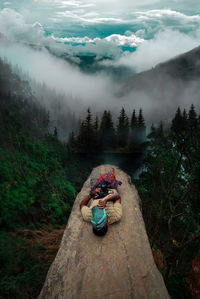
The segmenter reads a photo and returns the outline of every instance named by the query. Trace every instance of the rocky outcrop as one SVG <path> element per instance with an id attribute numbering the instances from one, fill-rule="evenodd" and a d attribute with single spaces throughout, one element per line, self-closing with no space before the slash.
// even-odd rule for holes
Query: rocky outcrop
<path id="1" fill-rule="evenodd" d="M 60 248 L 55 259 L 48 272 L 46 280 L 38 299 L 60 298 L 67 299 L 98 299 L 102 298 L 111 299 L 124 299 L 128 298 L 141 299 L 145 298 L 154 299 L 164 299 L 169 297 L 162 277 L 155 265 L 146 232 L 140 208 L 140 200 L 136 189 L 132 184 L 129 176 L 119 169 L 115 167 L 117 179 L 124 183 L 119 187 L 119 192 L 122 200 L 123 216 L 120 222 L 109 226 L 107 234 L 103 237 L 98 237 L 93 234 L 91 224 L 87 223 L 82 220 L 79 208 L 79 203 L 88 193 L 90 189 L 90 181 L 89 177 L 76 199 L 65 231 L 63 237 Z M 97 168 L 102 174 L 110 169 L 112 165 L 104 165 Z"/>

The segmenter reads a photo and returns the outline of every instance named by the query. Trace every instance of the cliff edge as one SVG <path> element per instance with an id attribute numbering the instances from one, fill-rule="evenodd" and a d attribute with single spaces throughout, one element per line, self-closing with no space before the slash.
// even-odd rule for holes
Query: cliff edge
<path id="1" fill-rule="evenodd" d="M 123 215 L 120 222 L 109 226 L 107 234 L 103 237 L 98 237 L 93 234 L 91 224 L 83 221 L 79 207 L 80 201 L 89 193 L 90 187 L 90 178 L 85 182 L 81 191 L 77 196 L 65 231 L 62 240 L 58 253 L 48 272 L 45 282 L 38 299 L 62 299 L 98 299 L 102 298 L 111 299 L 126 299 L 130 298 L 139 299 L 165 299 L 169 298 L 163 279 L 154 262 L 151 250 L 145 228 L 140 208 L 140 200 L 137 192 L 128 175 L 118 168 L 110 165 L 103 165 L 96 168 L 101 173 L 107 172 L 111 167 L 115 167 L 116 176 L 118 180 L 122 181 L 122 185 L 118 189 L 122 202 Z"/>

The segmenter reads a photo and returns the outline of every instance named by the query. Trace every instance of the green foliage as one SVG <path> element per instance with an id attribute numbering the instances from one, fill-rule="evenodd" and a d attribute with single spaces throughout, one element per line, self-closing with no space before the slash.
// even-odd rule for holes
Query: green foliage
<path id="1" fill-rule="evenodd" d="M 94 125 L 92 121 L 92 115 L 90 109 L 88 109 L 86 118 L 81 122 L 78 137 L 77 135 L 76 145 L 78 152 L 83 153 L 88 153 L 95 152 L 97 146 L 97 142 L 95 129 Z"/>
<path id="2" fill-rule="evenodd" d="M 186 289 L 185 287 L 186 285 L 187 278 L 188 272 L 182 273 L 175 271 L 169 275 L 166 285 L 171 297 L 171 299 L 180 299 L 187 298 Z"/>
<path id="3" fill-rule="evenodd" d="M 150 142 L 149 151 L 145 166 L 145 170 L 135 182 L 142 200 L 143 212 L 145 223 L 152 247 L 157 248 L 163 253 L 166 266 L 163 273 L 170 295 L 174 298 L 185 298 L 186 288 L 186 280 L 193 258 L 197 252 L 200 244 L 200 238 L 198 226 L 198 219 L 200 211 L 199 202 L 200 164 L 200 138 L 200 127 L 198 127 L 197 115 L 192 105 L 189 113 L 190 117 L 188 119 L 185 109 L 183 115 L 179 107 L 173 119 L 170 130 L 163 131 L 162 123 L 158 128 L 153 127 L 149 136 Z M 190 129 L 193 125 L 193 130 Z"/>
<path id="4" fill-rule="evenodd" d="M 76 191 L 68 179 L 62 164 L 63 155 L 67 154 L 63 145 L 49 137 L 42 143 L 35 139 L 31 139 L 26 133 L 20 133 L 20 135 L 16 135 L 16 139 L 19 141 L 20 145 L 14 147 L 13 145 L 6 149 L 0 148 L 0 209 L 0 225 L 9 228 L 25 224 L 26 225 L 33 222 L 41 222 L 41 224 L 49 221 L 49 218 L 54 224 L 58 219 L 60 224 L 65 223 L 76 194 Z M 15 140 L 13 135 L 13 144 Z"/>
<path id="5" fill-rule="evenodd" d="M 1 265 L 0 274 L 0 298 L 36 298 L 42 285 L 42 282 L 46 275 L 49 265 L 47 264 L 42 264 L 37 260 L 37 256 L 43 248 L 40 246 L 32 246 L 26 242 L 26 240 L 22 238 L 13 237 L 4 231 L 0 231 L 0 261 Z"/>
<path id="6" fill-rule="evenodd" d="M 42 263 L 38 260 L 38 255 L 46 249 L 40 245 L 31 246 L 25 239 L 14 236 L 9 231 L 14 231 L 16 227 L 37 228 L 52 226 L 58 228 L 60 224 L 65 224 L 70 213 L 76 194 L 91 171 L 94 163 L 90 156 L 69 153 L 65 145 L 59 142 L 57 128 L 54 132 L 54 137 L 48 134 L 49 117 L 47 112 L 35 102 L 27 82 L 22 83 L 19 78 L 12 73 L 8 66 L 3 64 L 0 59 L 0 190 L 0 265 L 0 298 L 36 298 L 41 288 L 49 265 Z M 149 151 L 145 167 L 146 171 L 142 173 L 139 180 L 135 180 L 143 205 L 143 214 L 152 247 L 160 249 L 164 256 L 165 267 L 163 274 L 169 291 L 173 299 L 184 298 L 186 291 L 186 279 L 192 260 L 200 245 L 198 227 L 199 214 L 200 158 L 200 117 L 197 117 L 193 104 L 188 114 L 184 111 L 177 110 L 169 131 L 164 132 L 162 122 L 158 128 L 151 128 Z M 138 118 L 133 110 L 130 127 L 128 118 L 123 107 L 119 115 L 117 129 L 118 145 L 117 141 L 110 111 L 104 111 L 100 124 L 97 117 L 94 124 L 89 108 L 86 118 L 81 124 L 78 136 L 71 134 L 69 148 L 76 152 L 95 152 L 99 150 L 125 153 L 144 150 L 141 143 L 145 137 L 145 125 L 141 109 Z M 100 143 L 104 142 L 104 136 L 106 141 L 104 146 L 100 148 Z M 29 233 L 28 238 L 34 237 Z"/>
<path id="7" fill-rule="evenodd" d="M 1 229 L 0 234 L 0 298 L 28 298 L 32 299 L 37 297 L 43 284 L 49 265 L 42 261 L 46 249 L 38 244 L 32 245 L 26 240 L 34 238 L 32 232 L 26 235 L 26 239 L 16 237 L 16 227 L 21 231 L 28 229 L 58 228 L 62 224 L 66 224 L 76 195 L 93 167 L 94 161 L 89 161 L 84 157 L 80 157 L 68 152 L 66 145 L 58 141 L 59 131 L 55 128 L 53 137 L 48 133 L 49 127 L 49 113 L 42 108 L 30 89 L 28 82 L 22 82 L 18 76 L 14 75 L 8 65 L 3 63 L 0 58 L 0 225 Z M 95 129 L 91 121 L 91 115 L 88 110 L 88 116 L 84 124 L 88 138 Z M 63 117 L 65 125 L 69 122 Z M 56 99 L 52 98 L 54 104 Z"/>

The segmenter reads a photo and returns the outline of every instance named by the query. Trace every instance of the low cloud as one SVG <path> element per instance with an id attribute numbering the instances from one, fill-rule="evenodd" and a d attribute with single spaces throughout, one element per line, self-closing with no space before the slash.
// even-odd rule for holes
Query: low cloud
<path id="1" fill-rule="evenodd" d="M 73 108 L 77 110 L 82 110 L 82 107 L 77 107 L 78 103 L 84 107 L 90 106 L 103 107 L 101 106 L 111 107 L 113 104 L 112 87 L 111 80 L 105 75 L 88 75 L 83 73 L 77 68 L 73 67 L 63 60 L 51 55 L 47 50 L 34 50 L 27 46 L 23 46 L 19 44 L 12 44 L 0 47 L 0 56 L 7 59 L 13 66 L 18 65 L 24 73 L 29 73 L 31 77 L 38 82 L 43 83 L 61 93 L 72 96 L 73 98 L 78 100 L 74 103 L 70 103 Z"/>
<path id="2" fill-rule="evenodd" d="M 198 46 L 199 46 L 200 30 L 196 32 L 195 36 L 185 34 L 178 31 L 171 30 L 167 29 L 156 34 L 155 38 L 151 40 L 147 40 L 142 43 L 138 45 L 136 52 L 132 53 L 126 52 L 120 59 L 113 61 L 104 61 L 103 63 L 107 65 L 122 66 L 128 66 L 133 68 L 135 72 L 140 72 L 151 68 L 164 61 L 166 61 L 180 54 L 188 51 Z"/>
<path id="3" fill-rule="evenodd" d="M 26 21 L 23 15 L 11 9 L 7 8 L 0 11 L 0 31 L 11 41 L 10 45 L 0 45 L 0 56 L 5 57 L 13 65 L 17 64 L 24 72 L 28 72 L 33 79 L 41 83 L 43 82 L 50 87 L 55 89 L 59 93 L 63 93 L 67 96 L 69 95 L 70 106 L 76 112 L 80 114 L 89 106 L 95 111 L 101 111 L 108 108 L 112 111 L 119 111 L 123 105 L 130 115 L 133 109 L 143 108 L 145 118 L 150 122 L 154 119 L 159 121 L 168 114 L 173 114 L 179 104 L 182 107 L 188 107 L 192 102 L 198 106 L 198 100 L 195 96 L 196 84 L 188 86 L 185 90 L 184 85 L 180 85 L 180 90 L 184 90 L 181 100 L 180 99 L 173 100 L 173 92 L 168 88 L 164 93 L 165 101 L 156 99 L 152 96 L 141 91 L 123 95 L 122 97 L 117 96 L 120 90 L 119 82 L 114 83 L 106 73 L 98 73 L 91 75 L 82 73 L 77 67 L 73 67 L 65 61 L 50 54 L 45 47 L 49 47 L 55 53 L 60 55 L 66 53 L 72 55 L 82 53 L 95 53 L 99 56 L 107 56 L 117 59 L 114 61 L 103 61 L 108 66 L 127 66 L 132 68 L 136 73 L 153 67 L 157 64 L 191 49 L 199 45 L 200 30 L 198 30 L 199 22 L 199 16 L 191 18 L 182 14 L 178 14 L 168 10 L 164 11 L 152 11 L 129 14 L 127 19 L 122 21 L 123 24 L 131 24 L 131 28 L 127 25 L 125 34 L 111 34 L 103 38 L 95 37 L 91 38 L 89 34 L 84 37 L 68 37 L 66 31 L 62 38 L 58 35 L 54 34 L 54 38 L 50 35 L 45 35 L 45 29 L 40 19 L 36 22 L 31 23 Z M 134 53 L 126 52 L 124 55 L 121 46 L 138 47 Z M 67 5 L 75 8 L 78 1 L 62 1 L 62 6 Z M 114 18 L 110 17 L 106 19 L 102 16 L 101 21 L 107 24 Z M 94 15 L 88 15 L 92 27 L 92 20 L 100 17 Z M 172 19 L 175 25 L 175 29 L 170 29 L 170 23 Z M 184 30 L 190 26 L 190 32 L 186 34 Z M 86 26 L 86 33 L 91 28 Z M 137 30 L 133 30 L 136 23 Z M 151 39 L 146 38 L 152 34 Z M 58 0 L 53 3 L 58 5 Z M 91 4 L 89 1 L 84 4 Z M 106 6 L 106 1 L 102 3 Z"/>
<path id="4" fill-rule="evenodd" d="M 45 40 L 44 34 L 44 30 L 42 26 L 39 22 L 35 22 L 34 24 L 27 24 L 25 21 L 24 17 L 19 13 L 9 8 L 4 8 L 4 9 L 0 11 L 0 32 L 4 34 L 6 37 L 12 41 L 19 41 L 28 44 L 32 43 L 41 45 Z M 48 40 L 48 38 L 45 39 Z"/>
<path id="5" fill-rule="evenodd" d="M 188 108 L 193 103 L 199 108 L 199 90 L 196 83 L 184 86 L 184 83 L 179 82 L 178 88 L 181 92 L 179 97 L 173 98 L 177 91 L 174 87 L 174 80 L 168 79 L 165 90 L 158 90 L 155 95 L 142 91 L 135 91 L 119 96 L 119 91 L 122 91 L 122 86 L 119 86 L 119 82 L 113 83 L 109 76 L 100 73 L 95 75 L 87 75 L 79 71 L 79 69 L 72 66 L 63 60 L 51 55 L 47 50 L 36 50 L 29 47 L 18 44 L 12 44 L 5 46 L 1 45 L 0 50 L 0 57 L 4 57 L 14 66 L 18 64 L 22 71 L 29 74 L 33 79 L 40 83 L 44 82 L 49 87 L 55 89 L 57 93 L 64 94 L 67 102 L 70 106 L 71 110 L 75 112 L 76 116 L 82 116 L 89 106 L 93 112 L 99 113 L 106 109 L 110 109 L 114 115 L 115 120 L 122 106 L 124 106 L 129 116 L 130 116 L 134 108 L 138 112 L 141 107 L 143 110 L 145 118 L 149 125 L 152 121 L 157 122 L 163 120 L 166 122 L 170 120 L 178 106 Z"/>

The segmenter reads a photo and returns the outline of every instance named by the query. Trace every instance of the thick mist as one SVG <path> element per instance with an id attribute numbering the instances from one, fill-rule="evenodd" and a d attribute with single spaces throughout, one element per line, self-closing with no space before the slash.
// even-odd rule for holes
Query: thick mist
<path id="1" fill-rule="evenodd" d="M 123 105 L 129 117 L 135 108 L 137 112 L 142 107 L 145 119 L 149 124 L 153 122 L 158 124 L 161 120 L 168 123 L 179 105 L 182 108 L 188 108 L 192 103 L 199 109 L 199 93 L 198 84 L 194 81 L 190 84 L 177 80 L 177 85 L 174 79 L 165 76 L 165 85 L 155 90 L 153 77 L 147 85 L 152 85 L 152 92 L 137 88 L 132 89 L 131 86 L 127 92 L 123 92 L 124 86 L 124 82 L 115 82 L 112 77 L 105 72 L 98 72 L 95 74 L 85 74 L 77 67 L 71 65 L 62 59 L 52 55 L 44 48 L 38 48 L 38 49 L 17 43 L 1 43 L 0 52 L 0 57 L 5 57 L 12 66 L 18 65 L 24 73 L 28 73 L 32 79 L 41 84 L 43 83 L 50 88 L 55 90 L 59 94 L 64 94 L 63 98 L 67 103 L 75 114 L 77 118 L 83 118 L 89 106 L 94 113 L 101 114 L 106 108 L 112 111 L 115 119 Z M 45 103 L 48 109 L 48 99 L 44 99 Z"/>

